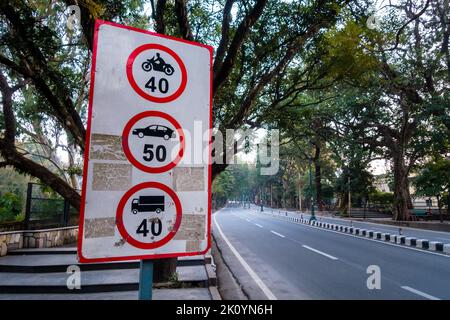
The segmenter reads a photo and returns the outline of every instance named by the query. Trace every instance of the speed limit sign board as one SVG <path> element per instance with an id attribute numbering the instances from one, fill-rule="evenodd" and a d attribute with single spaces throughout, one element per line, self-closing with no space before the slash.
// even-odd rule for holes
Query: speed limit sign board
<path id="1" fill-rule="evenodd" d="M 211 201 L 212 51 L 211 47 L 117 24 L 98 20 L 95 26 L 87 131 L 84 166 L 78 249 L 79 262 L 94 262 L 161 258 L 203 254 L 210 248 Z"/>

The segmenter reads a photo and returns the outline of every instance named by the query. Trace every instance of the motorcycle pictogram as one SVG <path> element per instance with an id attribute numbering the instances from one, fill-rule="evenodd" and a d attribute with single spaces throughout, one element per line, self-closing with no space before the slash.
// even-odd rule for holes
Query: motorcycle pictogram
<path id="1" fill-rule="evenodd" d="M 142 65 L 142 69 L 147 72 L 154 70 L 159 72 L 163 72 L 167 75 L 170 76 L 174 73 L 174 69 L 171 65 L 167 63 L 161 58 L 159 53 L 156 53 L 156 58 L 154 57 L 150 59 L 147 59 Z"/>

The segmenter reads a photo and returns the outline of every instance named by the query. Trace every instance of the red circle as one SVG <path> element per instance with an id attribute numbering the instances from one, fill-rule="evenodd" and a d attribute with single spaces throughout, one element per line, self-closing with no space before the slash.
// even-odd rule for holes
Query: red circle
<path id="1" fill-rule="evenodd" d="M 187 72 L 184 64 L 179 56 L 172 50 L 164 46 L 157 44 L 151 44 L 143 45 L 135 49 L 130 55 L 127 61 L 126 68 L 126 72 L 128 80 L 131 85 L 136 92 L 142 97 L 150 101 L 160 103 L 164 103 L 172 101 L 179 97 L 183 92 L 186 86 L 187 80 Z M 151 49 L 155 49 L 163 51 L 169 54 L 175 59 L 179 66 L 181 70 L 181 83 L 178 89 L 172 95 L 165 97 L 155 97 L 148 94 L 139 87 L 134 78 L 132 68 L 137 55 L 146 50 L 150 50 Z"/>
<path id="2" fill-rule="evenodd" d="M 130 119 L 124 128 L 122 136 L 122 144 L 123 150 L 127 158 L 134 166 L 143 171 L 150 173 L 161 173 L 169 170 L 176 166 L 181 159 L 184 153 L 185 145 L 185 137 L 182 129 L 180 125 L 174 118 L 167 114 L 159 111 L 146 111 L 136 115 Z M 174 160 L 167 164 L 161 167 L 153 167 L 147 166 L 138 161 L 133 155 L 130 150 L 128 140 L 129 134 L 134 124 L 138 121 L 146 117 L 150 117 L 150 116 L 163 118 L 170 122 L 175 128 L 178 133 L 180 138 L 180 142 L 181 146 L 177 156 Z"/>
<path id="3" fill-rule="evenodd" d="M 174 191 L 167 186 L 163 184 L 156 182 L 146 182 L 137 185 L 133 187 L 124 194 L 119 203 L 117 208 L 116 215 L 116 222 L 119 232 L 126 242 L 127 242 L 133 246 L 142 249 L 152 249 L 157 248 L 162 246 L 171 240 L 175 235 L 178 230 L 181 223 L 182 214 L 182 210 L 180 201 L 178 197 Z M 162 239 L 158 241 L 151 243 L 142 242 L 135 239 L 128 233 L 124 225 L 123 220 L 123 213 L 125 205 L 129 198 L 135 193 L 140 190 L 147 188 L 152 188 L 159 189 L 167 193 L 171 197 L 174 202 L 176 210 L 176 218 L 174 226 L 170 232 Z"/>

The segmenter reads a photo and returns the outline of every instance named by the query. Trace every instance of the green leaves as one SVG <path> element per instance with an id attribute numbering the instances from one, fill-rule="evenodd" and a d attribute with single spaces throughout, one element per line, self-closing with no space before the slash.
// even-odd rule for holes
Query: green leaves
<path id="1" fill-rule="evenodd" d="M 326 33 L 322 45 L 327 52 L 323 60 L 324 66 L 329 72 L 329 78 L 347 79 L 354 81 L 362 81 L 367 82 L 370 73 L 378 68 L 379 62 L 369 52 L 370 48 L 366 48 L 363 42 L 363 38 L 370 37 L 366 29 L 353 20 L 347 20 L 343 28 L 334 28 Z"/>
<path id="2" fill-rule="evenodd" d="M 427 196 L 433 197 L 434 196 L 438 196 L 442 197 L 444 193 L 449 191 L 450 185 L 450 159 L 441 157 L 438 157 L 429 162 L 424 165 L 417 176 L 413 180 L 414 185 L 416 190 L 416 195 Z"/>
<path id="3" fill-rule="evenodd" d="M 10 192 L 6 192 L 6 193 L 0 195 L 0 222 L 9 221 L 14 221 L 16 216 L 21 213 L 22 208 L 22 204 L 21 199 L 18 195 L 15 194 Z"/>

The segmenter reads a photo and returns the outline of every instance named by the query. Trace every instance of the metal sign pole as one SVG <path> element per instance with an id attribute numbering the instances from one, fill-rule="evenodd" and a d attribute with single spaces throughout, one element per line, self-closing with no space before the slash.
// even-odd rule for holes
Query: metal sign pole
<path id="1" fill-rule="evenodd" d="M 144 260 L 141 260 L 140 263 L 139 289 L 139 300 L 152 300 L 152 296 L 153 274 L 153 261 L 148 259 Z"/>

